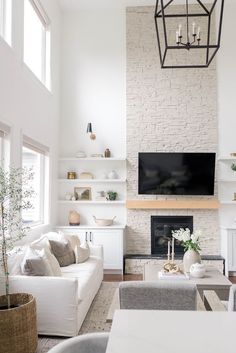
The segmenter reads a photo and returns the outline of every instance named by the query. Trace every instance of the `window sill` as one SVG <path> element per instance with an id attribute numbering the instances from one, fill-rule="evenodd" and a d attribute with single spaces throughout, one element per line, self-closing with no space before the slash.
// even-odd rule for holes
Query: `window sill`
<path id="1" fill-rule="evenodd" d="M 0 43 L 4 46 L 9 50 L 12 52 L 13 52 L 12 42 L 11 44 L 8 43 L 2 35 L 0 35 Z"/>
<path id="2" fill-rule="evenodd" d="M 23 61 L 22 62 L 22 67 L 23 71 L 25 71 L 27 75 L 28 75 L 32 78 L 34 82 L 44 89 L 49 95 L 53 95 L 52 89 L 50 89 L 37 77 L 27 64 Z"/>

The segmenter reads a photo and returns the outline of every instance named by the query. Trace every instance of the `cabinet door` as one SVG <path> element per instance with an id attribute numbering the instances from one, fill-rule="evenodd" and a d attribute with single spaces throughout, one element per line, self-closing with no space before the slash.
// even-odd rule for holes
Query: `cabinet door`
<path id="1" fill-rule="evenodd" d="M 234 230 L 229 230 L 228 237 L 228 270 L 231 271 L 236 271 L 236 231 Z"/>
<path id="2" fill-rule="evenodd" d="M 96 245 L 101 245 L 103 246 L 104 258 L 104 269 L 112 269 L 121 270 L 122 272 L 123 266 L 123 231 L 93 231 L 92 234 L 92 242 Z"/>

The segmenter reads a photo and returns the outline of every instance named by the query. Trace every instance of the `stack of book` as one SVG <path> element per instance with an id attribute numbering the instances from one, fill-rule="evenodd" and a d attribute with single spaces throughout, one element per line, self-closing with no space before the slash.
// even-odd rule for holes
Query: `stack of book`
<path id="1" fill-rule="evenodd" d="M 158 275 L 159 279 L 168 280 L 166 279 L 171 280 L 189 280 L 190 278 L 188 274 L 186 273 L 181 272 L 171 273 L 163 271 L 159 271 Z"/>

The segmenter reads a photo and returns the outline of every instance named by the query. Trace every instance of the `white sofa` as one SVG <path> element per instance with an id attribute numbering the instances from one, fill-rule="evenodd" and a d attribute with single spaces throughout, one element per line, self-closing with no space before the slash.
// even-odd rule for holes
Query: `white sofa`
<path id="1" fill-rule="evenodd" d="M 103 252 L 101 246 L 94 246 L 90 243 L 90 257 L 85 263 L 74 264 L 61 268 L 62 273 L 62 277 L 51 277 L 28 276 L 20 275 L 10 276 L 10 289 L 11 293 L 16 292 L 24 292 L 33 294 L 36 299 L 37 309 L 38 333 L 44 335 L 67 336 L 73 336 L 77 335 L 92 302 L 101 284 L 103 277 Z M 1 286 L 1 293 L 4 288 Z"/>

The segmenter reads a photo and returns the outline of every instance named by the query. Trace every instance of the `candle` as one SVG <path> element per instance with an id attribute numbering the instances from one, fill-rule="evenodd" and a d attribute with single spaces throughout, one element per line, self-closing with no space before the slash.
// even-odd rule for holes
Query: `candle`
<path id="1" fill-rule="evenodd" d="M 172 264 L 174 261 L 174 238 L 172 238 Z"/>
<path id="2" fill-rule="evenodd" d="M 194 22 L 192 24 L 192 34 L 195 35 L 196 35 L 196 26 Z"/>
<path id="3" fill-rule="evenodd" d="M 168 241 L 168 263 L 170 260 L 170 241 Z"/>
<path id="4" fill-rule="evenodd" d="M 183 25 L 179 24 L 179 37 L 183 36 L 182 35 L 182 26 Z"/>
<path id="5" fill-rule="evenodd" d="M 200 39 L 200 35 L 201 31 L 200 27 L 198 27 L 197 39 Z"/>
<path id="6" fill-rule="evenodd" d="M 176 44 L 180 43 L 179 42 L 179 33 L 180 32 L 176 31 Z"/>

